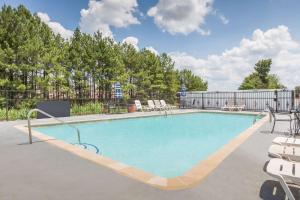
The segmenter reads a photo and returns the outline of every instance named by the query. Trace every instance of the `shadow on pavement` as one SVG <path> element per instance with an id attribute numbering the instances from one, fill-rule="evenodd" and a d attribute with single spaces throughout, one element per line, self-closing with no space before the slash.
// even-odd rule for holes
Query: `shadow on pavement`
<path id="1" fill-rule="evenodd" d="M 46 141 L 57 140 L 55 139 L 48 139 L 46 140 L 37 140 L 32 142 L 33 144 L 35 143 L 48 142 Z M 17 145 L 30 145 L 30 143 L 28 142 L 24 142 L 26 143 L 20 143 Z"/>
<path id="2" fill-rule="evenodd" d="M 260 195 L 261 199 L 266 200 L 285 200 L 286 198 L 285 192 L 278 181 L 270 180 L 266 180 L 261 187 L 260 191 Z M 300 189 L 295 187 L 291 187 L 291 186 L 289 187 L 295 198 L 296 199 L 300 199 Z"/>
<path id="3" fill-rule="evenodd" d="M 284 130 L 284 132 L 276 131 L 275 130 L 272 134 L 270 130 L 263 130 L 261 131 L 260 132 L 260 133 L 267 134 L 280 135 L 280 136 L 285 135 L 283 136 L 288 136 L 291 134 L 289 132 L 285 132 Z"/>

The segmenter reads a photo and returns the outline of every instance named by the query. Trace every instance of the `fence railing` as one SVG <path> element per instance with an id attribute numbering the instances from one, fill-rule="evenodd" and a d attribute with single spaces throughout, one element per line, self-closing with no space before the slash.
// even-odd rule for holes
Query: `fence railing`
<path id="1" fill-rule="evenodd" d="M 295 106 L 293 107 L 300 109 L 300 98 L 295 98 L 295 104 L 294 102 Z"/>
<path id="2" fill-rule="evenodd" d="M 241 105 L 245 105 L 245 110 L 258 112 L 266 109 L 268 105 L 272 106 L 277 112 L 285 112 L 289 111 L 293 108 L 300 107 L 300 99 L 293 90 L 250 90 L 248 91 L 216 92 L 186 92 L 186 96 L 178 99 L 181 108 L 213 109 L 220 109 L 230 103 Z M 0 120 L 7 120 L 26 119 L 28 111 L 35 108 L 38 102 L 48 100 L 66 100 L 70 102 L 71 106 L 71 115 L 99 114 L 107 111 L 112 112 L 127 112 L 127 104 L 133 102 L 123 100 L 118 102 L 114 99 L 107 100 L 96 98 L 77 98 L 69 94 L 61 94 L 57 95 L 40 93 L 33 91 L 17 92 L 19 91 L 6 91 L 0 90 Z M 113 103 L 118 103 L 118 109 L 109 109 L 107 105 Z M 145 104 L 147 99 L 136 96 L 136 99 L 144 100 Z M 152 99 L 159 98 L 161 97 L 154 97 Z"/>
<path id="3" fill-rule="evenodd" d="M 221 92 L 187 92 L 185 96 L 180 98 L 180 103 L 181 107 L 186 108 L 211 109 L 221 109 L 231 103 L 233 103 L 236 105 L 245 105 L 245 110 L 252 111 L 262 111 L 266 109 L 268 105 L 274 108 L 278 112 L 286 112 L 300 105 L 300 100 L 295 98 L 294 91 L 292 90 L 251 90 L 247 91 L 243 91 Z"/>
<path id="4" fill-rule="evenodd" d="M 134 96 L 133 99 L 123 98 L 118 100 L 114 98 L 113 92 L 109 98 L 105 99 L 101 98 L 97 95 L 86 95 L 91 97 L 78 98 L 75 94 L 59 92 L 59 94 L 53 93 L 47 93 L 36 91 L 22 91 L 0 90 L 0 120 L 9 120 L 26 119 L 29 110 L 36 108 L 37 104 L 42 101 L 61 100 L 69 101 L 71 106 L 71 115 L 85 115 L 89 114 L 114 113 L 127 112 L 127 105 L 132 104 L 135 99 L 140 99 L 142 103 L 146 103 L 147 98 L 138 95 Z M 151 98 L 154 99 L 160 99 L 161 97 L 153 95 Z"/>
<path id="5" fill-rule="evenodd" d="M 3 120 L 9 120 L 26 119 L 27 113 L 32 109 L 36 108 L 38 103 L 45 100 L 50 101 L 56 99 L 6 99 L 2 102 L 2 106 L 0 106 L 0 121 Z M 59 99 L 69 101 L 71 106 L 71 110 L 70 111 L 71 115 L 78 115 L 95 114 L 99 114 L 103 112 L 103 109 L 104 105 L 103 101 L 91 99 Z M 36 113 L 34 113 L 32 117 L 36 117 Z"/>

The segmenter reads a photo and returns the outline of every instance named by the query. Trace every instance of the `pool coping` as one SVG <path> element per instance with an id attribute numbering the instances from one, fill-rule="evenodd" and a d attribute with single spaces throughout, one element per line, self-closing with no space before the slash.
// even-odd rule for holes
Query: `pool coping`
<path id="1" fill-rule="evenodd" d="M 139 181 L 151 186 L 164 190 L 177 190 L 190 188 L 200 183 L 207 176 L 229 155 L 244 142 L 263 125 L 268 121 L 269 117 L 266 114 L 264 117 L 247 129 L 239 134 L 229 142 L 223 146 L 204 160 L 202 160 L 191 169 L 180 176 L 173 178 L 165 178 L 154 175 L 151 174 L 142 170 L 104 156 L 76 147 L 76 146 L 57 139 L 46 135 L 35 130 L 32 130 L 32 135 L 37 138 L 50 144 L 72 153 L 80 157 L 110 169 L 120 174 Z M 126 116 L 122 117 L 114 117 L 110 119 L 86 120 L 82 120 L 67 122 L 70 123 L 79 123 L 111 120 L 158 116 L 162 114 L 153 114 L 149 113 L 149 115 L 136 116 L 130 117 Z M 235 112 L 206 110 L 204 111 L 198 110 L 179 114 L 184 114 L 202 112 L 230 114 L 253 115 L 258 114 L 251 112 Z M 27 125 L 23 124 L 14 126 L 27 135 L 28 131 Z M 60 123 L 47 122 L 43 122 L 32 125 L 34 126 L 49 125 L 55 125 Z"/>

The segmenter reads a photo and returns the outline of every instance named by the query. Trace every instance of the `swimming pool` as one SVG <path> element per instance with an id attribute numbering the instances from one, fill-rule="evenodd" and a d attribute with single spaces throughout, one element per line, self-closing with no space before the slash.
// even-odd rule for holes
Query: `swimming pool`
<path id="1" fill-rule="evenodd" d="M 104 156 L 154 175 L 159 177 L 168 178 L 173 178 L 181 176 L 191 169 L 201 161 L 207 159 L 208 157 L 252 125 L 253 121 L 253 115 L 210 113 L 200 112 L 202 113 L 183 114 L 177 115 L 145 117 L 137 118 L 113 120 L 73 124 L 81 131 L 81 142 L 91 144 L 97 146 L 100 150 L 101 154 Z M 69 143 L 77 143 L 77 138 L 75 130 L 65 125 L 52 125 L 48 126 L 34 127 L 34 130 L 47 135 Z"/>

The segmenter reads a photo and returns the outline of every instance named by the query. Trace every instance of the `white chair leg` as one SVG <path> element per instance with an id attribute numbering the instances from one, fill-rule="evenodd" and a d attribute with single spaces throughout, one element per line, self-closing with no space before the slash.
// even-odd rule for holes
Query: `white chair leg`
<path id="1" fill-rule="evenodd" d="M 289 199 L 290 200 L 295 200 L 295 199 L 291 191 L 286 183 L 283 179 L 278 180 L 280 181 L 280 183 L 284 190 L 286 194 Z"/>

